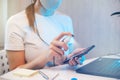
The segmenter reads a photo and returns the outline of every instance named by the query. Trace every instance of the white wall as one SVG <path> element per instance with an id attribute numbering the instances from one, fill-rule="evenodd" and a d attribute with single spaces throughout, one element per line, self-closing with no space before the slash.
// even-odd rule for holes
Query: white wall
<path id="1" fill-rule="evenodd" d="M 13 15 L 17 13 L 22 10 L 31 3 L 31 0 L 0 0 L 0 49 L 3 49 L 4 41 L 4 28 L 6 24 L 8 18 Z"/>
<path id="2" fill-rule="evenodd" d="M 5 24 L 7 20 L 7 0 L 0 0 L 0 49 L 3 48 L 4 42 L 4 30 Z"/>
<path id="3" fill-rule="evenodd" d="M 31 3 L 31 0 L 8 0 L 8 18 L 12 15 L 13 15 L 23 10 L 25 10 L 23 9 Z"/>
<path id="4" fill-rule="evenodd" d="M 73 20 L 74 28 L 76 39 L 82 47 L 86 47 L 91 45 L 94 44 L 96 45 L 96 48 L 88 55 L 86 56 L 90 58 L 93 57 L 104 55 L 109 53 L 120 52 L 120 17 L 115 16 L 111 17 L 110 14 L 116 11 L 120 11 L 120 1 L 118 0 L 63 0 L 63 4 L 60 9 L 63 12 L 69 15 L 70 15 Z"/>
<path id="5" fill-rule="evenodd" d="M 91 52 L 87 57 L 91 58 L 92 57 L 101 56 L 109 53 L 120 52 L 120 17 L 115 16 L 111 17 L 110 15 L 111 13 L 116 11 L 120 11 L 120 0 L 63 0 L 63 4 L 61 6 L 59 10 L 67 14 L 72 18 L 74 27 L 75 37 L 78 42 L 81 46 L 82 47 L 86 47 L 91 45 L 94 44 L 96 45 L 96 48 L 92 51 Z M 8 2 L 8 17 L 9 17 L 14 14 L 24 9 L 27 5 L 31 3 L 31 0 L 7 0 Z M 1 28 L 0 30 L 0 39 L 4 37 L 2 37 L 3 33 L 1 32 L 2 30 Z"/>

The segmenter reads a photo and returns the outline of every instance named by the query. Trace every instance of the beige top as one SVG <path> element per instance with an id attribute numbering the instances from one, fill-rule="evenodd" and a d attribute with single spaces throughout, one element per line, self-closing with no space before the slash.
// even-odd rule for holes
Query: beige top
<path id="1" fill-rule="evenodd" d="M 31 28 L 29 27 L 27 18 L 25 12 L 26 11 L 23 11 L 13 16 L 8 20 L 6 28 L 5 43 L 5 49 L 8 50 L 25 50 L 25 55 L 27 63 L 28 62 L 32 60 L 38 56 L 40 53 L 41 55 L 47 52 L 48 51 L 47 48 L 48 50 L 48 45 L 47 45 L 42 41 L 40 39 L 37 34 L 33 32 Z M 35 14 L 36 21 L 38 30 L 40 35 L 43 40 L 49 44 L 50 44 L 51 41 L 62 32 L 69 32 L 73 33 L 72 23 L 71 19 L 67 16 L 65 15 L 61 15 L 60 13 L 56 13 L 52 16 L 47 17 L 43 16 L 39 15 L 40 14 Z M 71 49 L 72 51 L 72 48 L 68 48 L 70 49 L 66 52 L 66 54 L 70 52 Z M 72 46 L 72 40 L 68 43 L 70 43 L 70 46 Z"/>

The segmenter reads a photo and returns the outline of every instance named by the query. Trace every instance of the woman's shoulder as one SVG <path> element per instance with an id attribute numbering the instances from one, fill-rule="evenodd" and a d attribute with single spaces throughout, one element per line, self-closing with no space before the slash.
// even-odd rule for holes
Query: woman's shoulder
<path id="1" fill-rule="evenodd" d="M 26 18 L 25 10 L 22 11 L 16 14 L 11 16 L 8 20 L 8 23 L 17 23 L 26 21 L 27 17 Z"/>

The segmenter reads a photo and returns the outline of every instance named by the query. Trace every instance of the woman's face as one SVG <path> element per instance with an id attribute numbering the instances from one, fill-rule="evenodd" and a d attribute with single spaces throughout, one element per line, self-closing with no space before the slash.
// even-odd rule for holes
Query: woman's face
<path id="1" fill-rule="evenodd" d="M 62 0 L 40 0 L 41 3 L 43 7 L 47 10 L 55 10 L 59 7 L 62 2 Z"/>

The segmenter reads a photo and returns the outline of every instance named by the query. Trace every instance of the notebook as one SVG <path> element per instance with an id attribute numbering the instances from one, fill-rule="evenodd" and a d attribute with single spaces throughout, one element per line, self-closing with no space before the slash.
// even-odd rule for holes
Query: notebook
<path id="1" fill-rule="evenodd" d="M 14 75 L 18 76 L 29 77 L 34 75 L 38 73 L 38 71 L 37 70 L 33 70 L 27 69 L 17 68 L 19 69 L 15 69 L 13 72 Z"/>
<path id="2" fill-rule="evenodd" d="M 115 78 L 120 79 L 120 59 L 110 58 L 99 58 L 94 61 L 90 63 L 89 63 L 86 65 L 77 69 L 76 70 L 77 73 L 80 73 L 93 75 L 107 77 Z"/>

